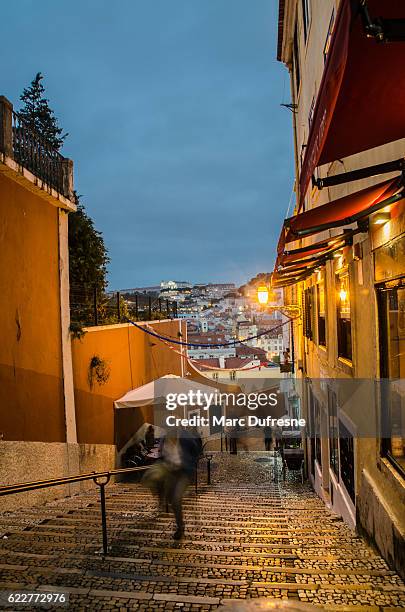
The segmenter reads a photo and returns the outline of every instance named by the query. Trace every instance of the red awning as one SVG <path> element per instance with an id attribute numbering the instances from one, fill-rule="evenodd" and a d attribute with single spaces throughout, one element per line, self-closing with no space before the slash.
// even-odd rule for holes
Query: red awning
<path id="1" fill-rule="evenodd" d="M 358 10 L 359 0 L 341 0 L 331 44 L 318 94 L 300 177 L 300 209 L 303 203 L 309 183 L 316 167 L 386 143 L 405 137 L 405 42 L 382 43 L 373 38 L 367 38 Z M 369 11 L 373 18 L 405 18 L 405 0 L 368 0 Z"/>
<path id="2" fill-rule="evenodd" d="M 305 271 L 300 274 L 295 275 L 291 277 L 289 276 L 279 275 L 273 272 L 272 281 L 272 287 L 276 288 L 283 287 L 295 284 L 304 280 L 311 275 L 314 269 L 313 268 Z"/>
<path id="3" fill-rule="evenodd" d="M 314 243 L 305 247 L 289 251 L 286 251 L 277 258 L 276 266 L 288 266 L 300 263 L 307 263 L 326 256 L 341 248 L 347 243 L 358 230 L 354 231 L 346 232 L 345 233 L 322 242 Z"/>
<path id="4" fill-rule="evenodd" d="M 341 198 L 310 210 L 285 220 L 284 225 L 284 238 L 279 240 L 285 243 L 294 241 L 302 237 L 312 235 L 328 229 L 349 225 L 404 197 L 402 177 L 396 177 Z"/>

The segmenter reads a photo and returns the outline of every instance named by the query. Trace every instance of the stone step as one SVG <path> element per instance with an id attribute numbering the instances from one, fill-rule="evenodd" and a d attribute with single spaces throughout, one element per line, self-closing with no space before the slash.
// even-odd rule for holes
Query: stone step
<path id="1" fill-rule="evenodd" d="M 315 592 L 323 594 L 339 592 L 343 595 L 355 596 L 367 594 L 367 598 L 376 598 L 387 595 L 399 603 L 405 603 L 405 596 L 403 588 L 393 584 L 382 583 L 377 585 L 375 577 L 371 581 L 357 582 L 329 582 L 324 579 L 316 581 L 300 577 L 299 583 L 294 576 L 286 576 L 268 581 L 243 579 L 239 580 L 219 578 L 208 578 L 204 576 L 169 576 L 161 575 L 89 570 L 84 572 L 79 569 L 53 568 L 38 568 L 32 574 L 27 570 L 20 570 L 19 574 L 23 576 L 23 581 L 33 590 L 51 583 L 62 588 L 84 588 L 97 589 L 104 580 L 108 586 L 108 590 L 131 592 L 140 591 L 153 594 L 157 593 L 175 593 L 179 596 L 193 596 L 199 589 L 203 590 L 206 596 L 222 598 L 229 596 L 233 598 L 242 596 L 257 597 L 261 592 L 265 592 L 266 596 L 272 596 L 281 592 L 292 592 L 306 594 Z M 18 581 L 17 571 L 13 570 L 9 572 L 3 572 L 2 580 L 11 583 Z"/>
<path id="2" fill-rule="evenodd" d="M 73 587 L 69 589 L 69 609 L 73 610 L 80 609 L 100 609 L 104 606 L 108 607 L 111 602 L 116 602 L 118 607 L 121 601 L 124 610 L 128 605 L 131 610 L 136 606 L 147 606 L 147 610 L 165 610 L 167 605 L 178 603 L 189 606 L 194 610 L 201 609 L 205 610 L 217 608 L 221 604 L 235 601 L 235 599 L 210 597 L 201 595 L 188 596 L 171 593 L 148 593 L 144 591 L 116 591 L 104 589 L 77 588 Z M 330 601 L 327 609 L 331 611 L 354 612 L 392 612 L 403 607 L 387 606 L 362 605 L 359 601 L 356 605 L 333 605 Z M 38 590 L 46 592 L 63 592 L 66 587 L 50 584 L 40 586 Z M 0 583 L 0 587 L 24 590 L 28 586 L 23 583 L 13 584 L 8 584 L 4 586 Z"/>
<path id="3" fill-rule="evenodd" d="M 287 522 L 282 525 L 264 522 L 257 526 L 254 521 L 238 524 L 229 523 L 224 527 L 219 519 L 215 522 L 206 522 L 204 517 L 190 516 L 184 512 L 184 519 L 187 527 L 191 530 L 204 530 L 213 534 L 226 528 L 231 533 L 238 533 L 242 535 L 256 534 L 256 537 L 277 534 L 283 537 L 294 537 L 298 535 L 311 539 L 315 535 L 320 534 L 320 537 L 359 539 L 354 532 L 349 531 L 343 524 L 332 524 L 323 526 L 318 529 L 312 523 L 312 528 L 295 525 L 290 526 Z M 20 524 L 15 521 L 2 525 L 1 530 L 7 534 L 16 531 L 45 530 L 50 531 L 61 529 L 68 531 L 86 528 L 86 530 L 97 530 L 101 522 L 101 513 L 87 520 L 83 517 L 77 518 L 73 516 L 61 518 L 55 517 L 48 518 L 44 517 L 42 521 Z M 174 518 L 171 513 L 165 513 L 158 516 L 136 516 L 130 519 L 113 516 L 107 513 L 107 523 L 112 528 L 123 528 L 128 531 L 141 527 L 148 532 L 153 527 L 163 532 L 173 524 Z"/>
<path id="4" fill-rule="evenodd" d="M 231 588 L 236 597 L 239 593 L 239 587 L 250 587 L 269 590 L 281 589 L 296 590 L 316 590 L 325 589 L 357 591 L 389 592 L 405 598 L 404 588 L 395 583 L 377 582 L 378 577 L 374 576 L 367 580 L 360 576 L 354 583 L 354 576 L 347 576 L 347 581 L 343 580 L 344 576 L 339 576 L 340 580 L 336 582 L 336 577 L 330 580 L 318 575 L 293 575 L 285 573 L 280 577 L 272 576 L 273 580 L 264 580 L 243 578 L 239 579 L 233 579 L 221 577 L 211 578 L 203 574 L 192 576 L 171 575 L 152 573 L 141 574 L 133 572 L 90 569 L 51 567 L 37 567 L 8 565 L 0 568 L 2 572 L 2 580 L 9 581 L 17 581 L 23 576 L 24 582 L 37 585 L 49 582 L 50 576 L 54 584 L 70 586 L 96 588 L 100 579 L 105 579 L 114 591 L 118 586 L 127 590 L 144 590 L 154 592 L 157 585 L 167 589 L 185 587 L 194 588 L 200 585 L 209 585 L 214 596 L 223 597 L 224 589 Z"/>
<path id="5" fill-rule="evenodd" d="M 0 515 L 0 525 L 12 524 L 15 522 L 34 523 L 49 519 L 70 519 L 75 516 L 75 520 L 90 521 L 96 521 L 100 515 L 100 508 L 97 503 L 87 510 L 72 510 L 65 512 L 55 509 L 45 509 L 35 512 L 27 512 L 10 515 Z M 243 520 L 238 517 L 217 518 L 210 516 L 206 516 L 199 510 L 194 510 L 191 508 L 185 508 L 184 513 L 191 518 L 196 514 L 200 520 L 204 520 L 207 524 L 212 523 L 220 523 L 221 525 L 231 525 L 235 524 L 247 525 L 250 523 L 256 525 L 262 523 L 280 525 L 301 525 L 309 524 L 313 525 L 314 521 L 313 516 L 301 518 L 297 515 L 287 516 L 289 515 L 274 517 L 272 513 L 267 516 L 253 516 L 252 514 L 246 515 Z M 164 515 L 157 516 L 157 505 L 155 504 L 148 509 L 138 510 L 132 508 L 126 512 L 116 509 L 110 510 L 109 515 L 113 518 L 117 517 L 120 521 L 126 516 L 129 518 L 137 518 L 143 515 L 158 520 L 164 520 Z M 335 515 L 328 517 L 323 517 L 323 525 L 336 525 L 343 524 L 341 518 Z"/>
<path id="6" fill-rule="evenodd" d="M 281 518 L 289 520 L 294 517 L 297 520 L 301 518 L 311 520 L 325 520 L 325 514 L 321 511 L 308 511 L 304 512 L 298 508 L 297 510 L 290 508 L 275 511 L 273 508 L 260 508 L 255 514 L 253 506 L 247 510 L 241 511 L 236 508 L 225 508 L 221 505 L 216 508 L 212 508 L 196 503 L 190 504 L 184 503 L 183 507 L 186 512 L 197 514 L 213 514 L 218 517 L 227 516 L 232 512 L 238 515 L 241 521 L 244 517 L 251 518 L 267 519 L 268 517 Z M 122 504 L 111 505 L 107 501 L 106 508 L 109 513 L 116 512 L 132 512 L 137 511 L 148 512 L 156 509 L 157 504 L 146 506 L 140 506 L 137 504 L 126 505 Z M 90 506 L 90 511 L 100 508 L 100 503 L 95 503 Z"/>
<path id="7" fill-rule="evenodd" d="M 107 566 L 109 570 L 131 572 L 134 567 L 153 568 L 153 573 L 172 575 L 179 568 L 186 570 L 212 578 L 216 574 L 225 575 L 229 573 L 233 574 L 238 573 L 238 579 L 255 576 L 259 572 L 263 578 L 268 574 L 279 574 L 298 575 L 306 577 L 313 576 L 319 577 L 325 575 L 333 582 L 333 578 L 337 576 L 354 577 L 395 577 L 395 572 L 387 569 L 317 568 L 274 565 L 268 563 L 264 566 L 251 564 L 223 564 L 204 562 L 206 563 L 197 562 L 190 559 L 185 562 L 175 562 L 156 559 L 105 556 L 105 558 L 93 555 L 66 555 L 63 560 L 56 555 L 41 555 L 30 553 L 9 555 L 3 559 L 0 555 L 0 571 L 29 571 L 33 566 L 35 569 L 56 566 L 56 560 L 61 571 L 68 568 L 103 569 Z M 291 563 L 294 564 L 294 560 L 285 559 Z M 10 557 L 14 558 L 12 563 Z"/>
<path id="8" fill-rule="evenodd" d="M 318 520 L 318 517 L 311 514 L 302 516 L 298 513 L 290 513 L 286 511 L 282 513 L 278 512 L 276 513 L 272 512 L 256 515 L 251 512 L 247 513 L 237 513 L 237 518 L 233 520 L 229 517 L 229 512 L 223 513 L 217 512 L 213 513 L 207 512 L 205 508 L 184 506 L 184 514 L 190 517 L 195 516 L 213 522 L 224 521 L 228 523 L 238 522 L 243 523 L 250 520 L 256 523 L 272 521 L 302 524 L 308 523 L 313 524 L 314 520 Z M 121 517 L 126 514 L 130 515 L 144 515 L 148 516 L 153 514 L 155 520 L 157 512 L 157 505 L 156 503 L 147 507 L 140 508 L 135 505 L 128 507 L 116 507 L 112 508 L 107 505 L 108 515 Z M 100 514 L 100 504 L 93 504 L 89 509 L 65 513 L 63 515 L 82 517 L 98 517 Z M 331 523 L 341 522 L 340 518 L 334 515 L 328 517 L 323 514 L 321 514 L 322 522 L 326 524 Z"/>
<path id="9" fill-rule="evenodd" d="M 227 525 L 231 531 L 235 531 L 246 532 L 250 534 L 269 532 L 268 533 L 286 534 L 294 536 L 300 534 L 323 533 L 338 534 L 344 530 L 338 526 L 333 525 L 329 527 L 317 527 L 313 525 L 312 528 L 291 527 L 285 528 L 287 521 L 280 526 L 280 522 L 273 525 L 270 521 L 268 527 L 257 527 L 253 520 L 249 526 L 245 524 L 240 526 L 229 524 Z M 47 527 L 55 526 L 68 528 L 69 526 L 80 525 L 85 524 L 92 527 L 94 526 L 98 527 L 100 523 L 100 517 L 92 519 L 78 518 L 69 517 L 58 517 L 43 520 L 40 526 L 46 523 Z M 197 523 L 187 522 L 187 527 L 188 531 L 204 528 L 214 531 L 219 531 L 223 532 L 224 525 L 213 525 L 204 520 L 202 520 Z M 154 526 L 159 526 L 162 528 L 172 523 L 172 518 L 159 517 L 153 522 Z M 120 520 L 118 525 L 132 529 L 136 526 L 136 520 Z M 155 529 L 149 529 L 146 524 L 142 529 L 148 533 L 157 533 L 160 531 Z M 113 527 L 118 520 L 114 518 L 107 517 L 110 523 Z"/>
<path id="10" fill-rule="evenodd" d="M 192 548 L 180 548 L 171 541 L 171 547 L 150 547 L 127 544 L 121 544 L 114 541 L 109 544 L 115 556 L 134 557 L 139 557 L 139 553 L 145 558 L 155 558 L 162 555 L 170 559 L 189 557 L 191 553 L 195 557 L 208 557 L 215 560 L 237 558 L 246 561 L 253 558 L 260 560 L 273 559 L 292 559 L 298 562 L 306 563 L 335 562 L 353 562 L 357 563 L 383 561 L 371 551 L 359 550 L 355 555 L 353 549 L 342 550 L 338 549 L 334 552 L 325 553 L 323 546 L 318 550 L 314 551 L 305 547 L 300 550 L 276 546 L 271 548 L 271 552 L 258 551 L 254 552 L 244 549 L 233 551 L 204 550 Z M 101 553 L 101 541 L 85 544 L 80 548 L 74 543 L 47 541 L 43 542 L 31 541 L 29 549 L 33 554 L 56 555 L 83 555 L 87 556 Z M 18 553 L 24 553 L 27 549 L 26 542 L 14 541 L 9 541 L 3 544 L 3 551 Z"/>
<path id="11" fill-rule="evenodd" d="M 199 532 L 193 535 L 198 535 L 206 539 L 188 539 L 189 533 L 186 528 L 186 537 L 177 545 L 182 546 L 202 546 L 227 548 L 232 549 L 241 547 L 258 549 L 274 546 L 281 548 L 299 548 L 305 545 L 322 548 L 335 547 L 352 549 L 356 545 L 363 547 L 361 539 L 357 537 L 337 537 L 304 535 L 289 537 L 275 534 L 267 537 L 259 536 L 253 541 L 243 541 L 234 537 L 230 538 L 226 541 L 219 541 L 213 538 L 207 540 L 207 533 Z M 32 541 L 32 540 L 45 541 L 49 540 L 70 543 L 90 542 L 101 538 L 101 530 L 95 528 L 91 530 L 87 529 L 84 534 L 72 527 L 49 529 L 47 525 L 39 525 L 23 531 L 8 531 L 8 537 L 18 536 L 19 540 Z M 136 537 L 135 542 L 138 546 L 149 543 L 151 539 L 143 529 L 122 529 L 109 527 L 109 539 L 121 543 L 134 541 L 130 539 L 131 534 Z M 172 537 L 159 537 L 157 545 L 165 542 L 172 543 Z M 128 538 L 119 537 L 125 533 L 129 534 Z M 260 537 L 263 541 L 257 541 Z M 157 534 L 162 535 L 160 530 Z M 249 536 L 248 540 L 253 538 Z"/>

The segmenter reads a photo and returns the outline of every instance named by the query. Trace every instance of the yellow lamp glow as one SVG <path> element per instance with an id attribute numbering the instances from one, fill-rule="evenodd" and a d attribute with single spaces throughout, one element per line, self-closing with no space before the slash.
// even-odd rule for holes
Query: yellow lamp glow
<path id="1" fill-rule="evenodd" d="M 346 290 L 342 288 L 339 293 L 340 300 L 343 302 L 345 302 L 347 299 L 347 292 Z"/>
<path id="2" fill-rule="evenodd" d="M 372 221 L 374 225 L 383 225 L 389 221 L 391 217 L 390 212 L 378 212 L 372 219 Z"/>
<path id="3" fill-rule="evenodd" d="M 257 298 L 259 303 L 263 305 L 267 305 L 269 298 L 269 291 L 267 287 L 265 286 L 260 286 L 257 291 Z"/>

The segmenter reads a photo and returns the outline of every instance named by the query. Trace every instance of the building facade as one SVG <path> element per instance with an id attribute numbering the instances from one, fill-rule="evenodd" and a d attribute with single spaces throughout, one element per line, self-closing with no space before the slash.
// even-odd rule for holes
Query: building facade
<path id="1" fill-rule="evenodd" d="M 294 322 L 295 369 L 302 381 L 302 399 L 308 425 L 307 451 L 308 475 L 320 497 L 351 526 L 362 531 L 375 543 L 390 565 L 405 575 L 405 396 L 403 387 L 405 327 L 405 210 L 404 189 L 405 121 L 405 42 L 392 32 L 405 16 L 405 4 L 396 0 L 362 2 L 345 0 L 280 0 L 278 58 L 289 69 L 295 153 L 296 205 L 293 216 L 285 221 L 281 233 L 273 279 L 274 287 L 284 287 L 286 302 L 300 307 L 302 316 Z"/>

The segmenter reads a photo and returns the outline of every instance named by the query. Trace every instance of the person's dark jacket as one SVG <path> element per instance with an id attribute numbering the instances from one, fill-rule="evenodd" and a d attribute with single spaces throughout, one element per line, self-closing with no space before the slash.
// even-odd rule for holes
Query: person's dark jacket
<path id="1" fill-rule="evenodd" d="M 202 451 L 202 442 L 201 437 L 198 432 L 184 430 L 180 433 L 179 440 L 180 451 L 181 453 L 182 469 L 189 474 L 192 474 L 197 464 L 198 459 Z"/>

